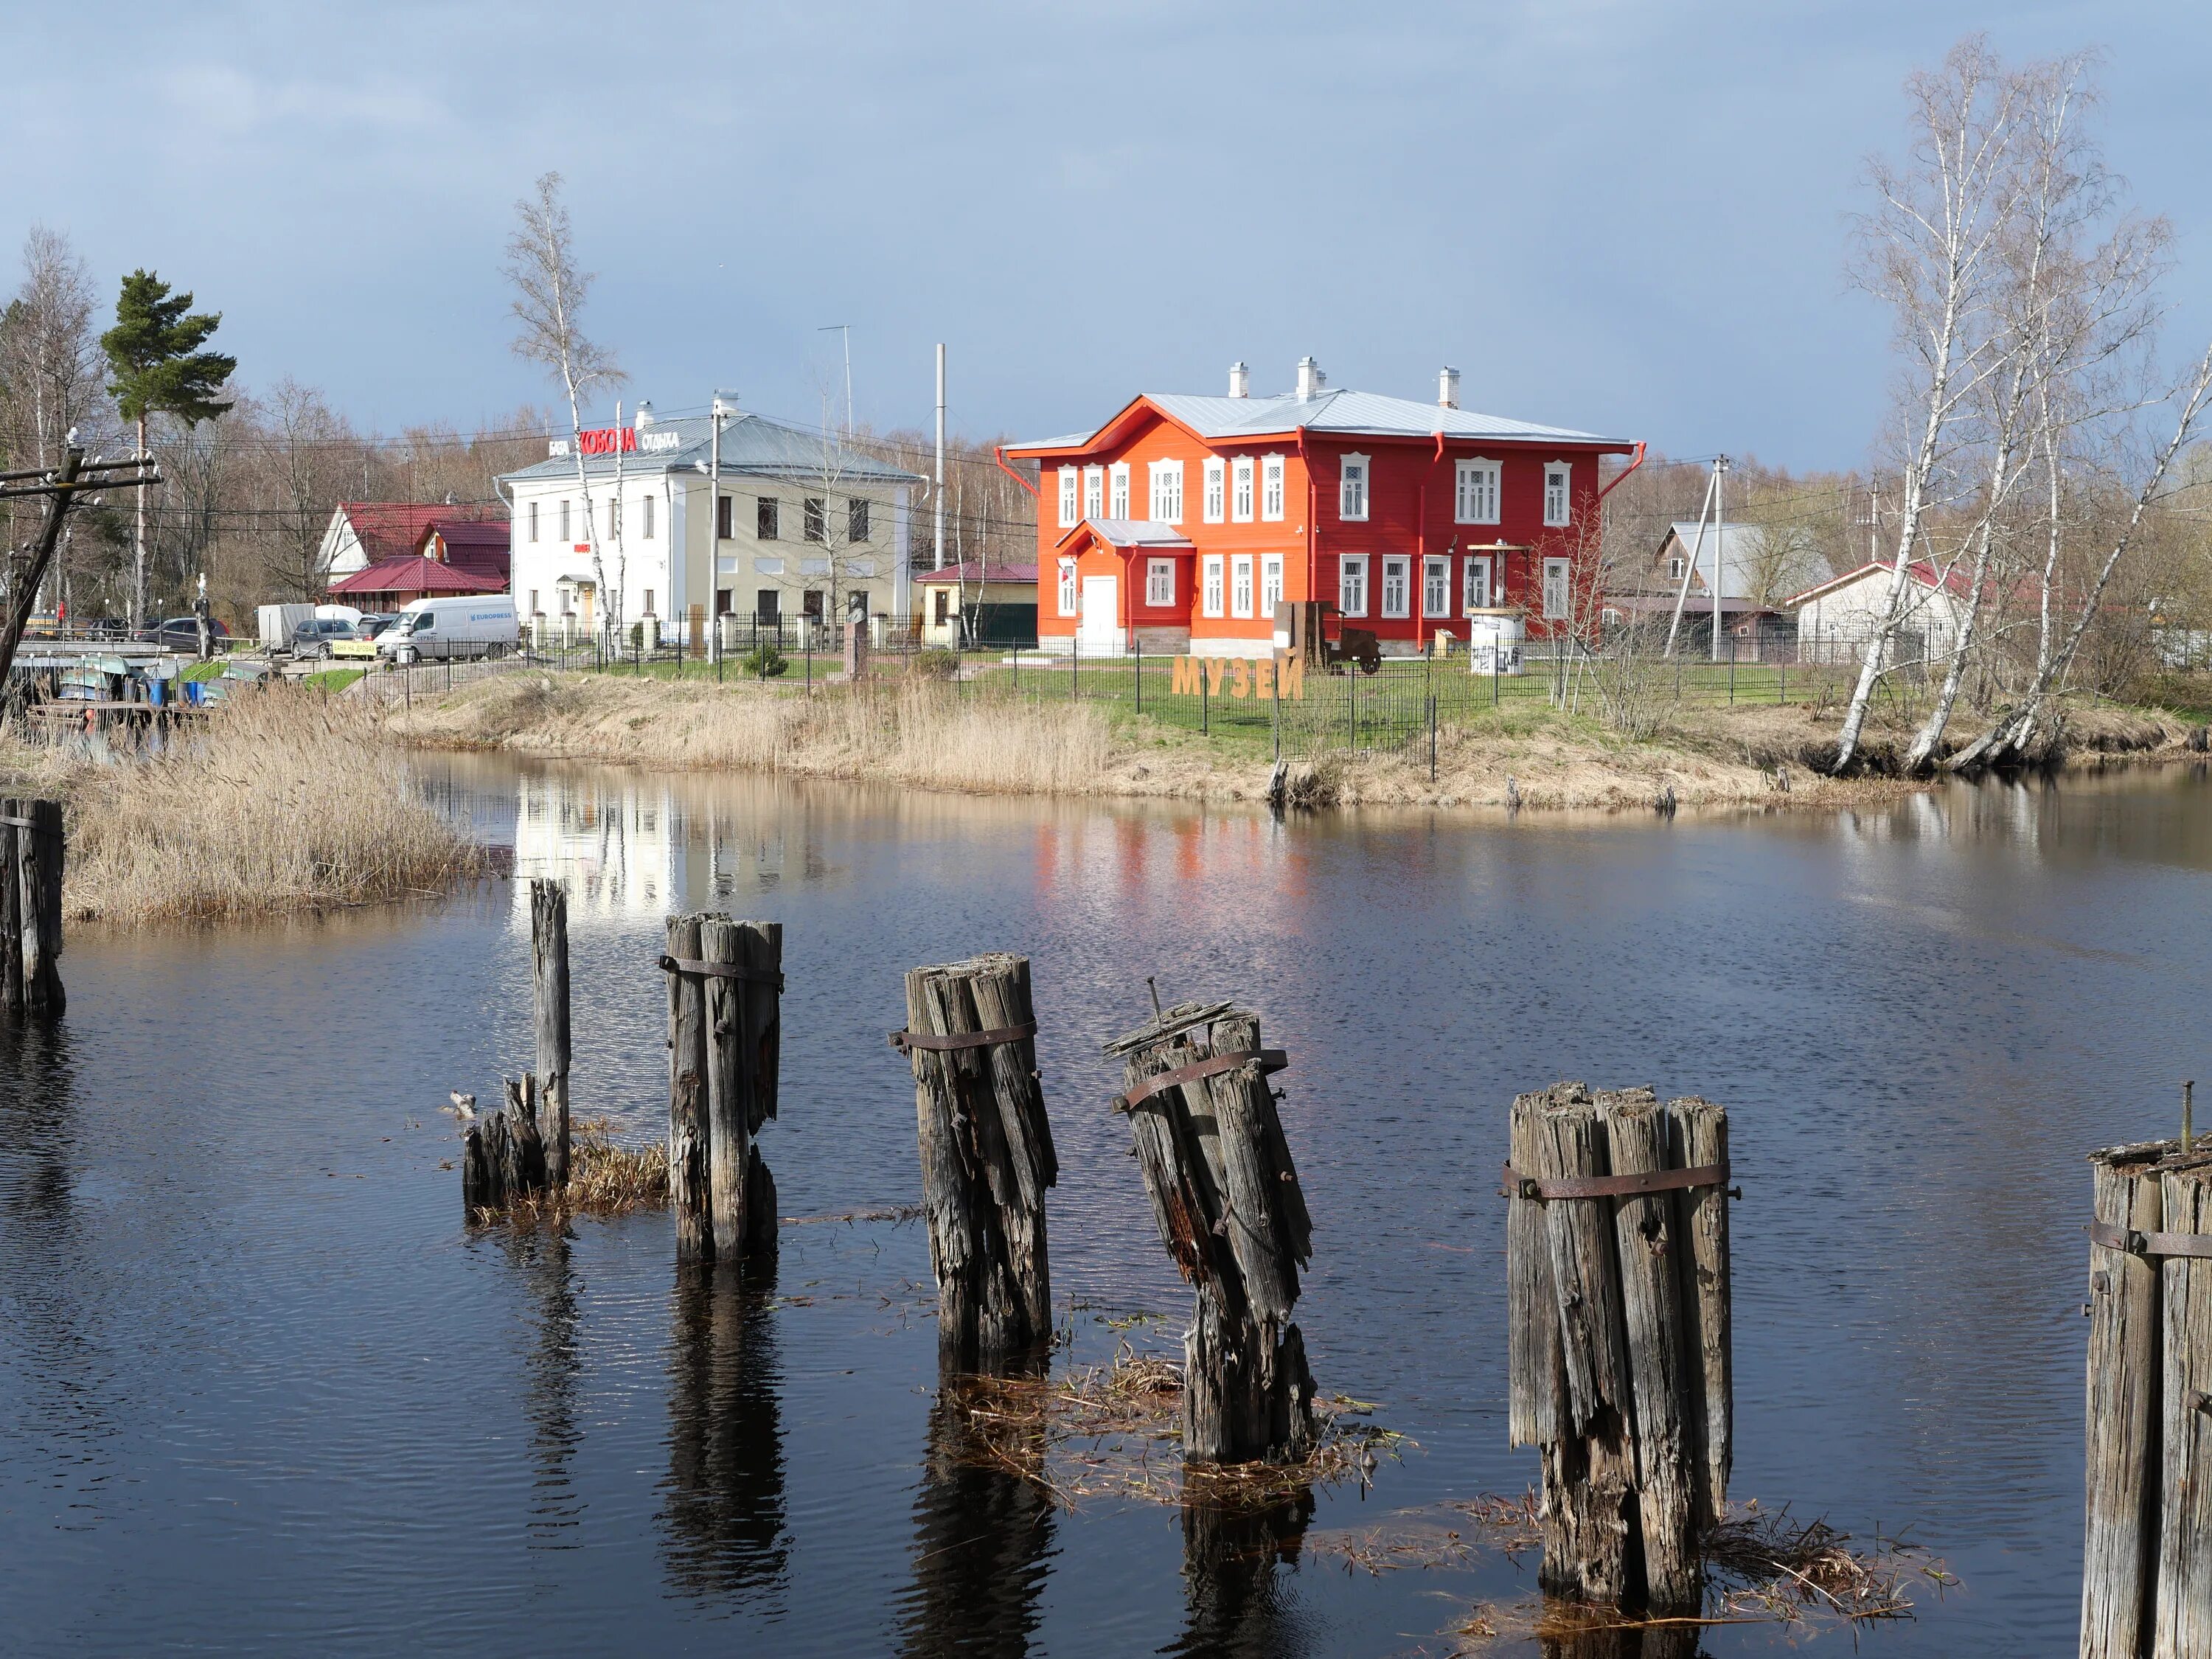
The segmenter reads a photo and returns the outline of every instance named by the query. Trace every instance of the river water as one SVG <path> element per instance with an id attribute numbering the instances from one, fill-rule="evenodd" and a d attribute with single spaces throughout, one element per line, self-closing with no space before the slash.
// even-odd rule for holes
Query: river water
<path id="1" fill-rule="evenodd" d="M 1174 1343 L 1189 1300 L 1159 1248 L 1097 1043 L 1140 1019 L 1152 974 L 1167 998 L 1240 996 L 1292 1058 L 1283 1115 L 1315 1215 L 1315 1259 L 1298 1313 L 1317 1377 L 1419 1444 L 1255 1550 L 1155 1503 L 1091 1501 L 1067 1513 L 939 1453 L 927 1238 L 915 1223 L 786 1224 L 775 1275 L 738 1298 L 678 1279 L 666 1215 L 575 1222 L 566 1236 L 464 1231 L 448 1090 L 484 1097 L 529 1062 L 528 908 L 504 879 L 447 902 L 271 928 L 82 931 L 69 942 L 67 1020 L 0 1052 L 0 1652 L 855 1653 L 1441 1655 L 1468 1607 L 1525 1603 L 1534 1563 L 1484 1552 L 1459 1570 L 1352 1572 L 1328 1540 L 1534 1479 L 1534 1454 L 1506 1447 L 1500 1164 L 1509 1097 L 1563 1076 L 1708 1095 L 1731 1107 L 1735 1170 L 1737 1498 L 1931 1546 L 1961 1583 L 1857 1639 L 1870 1655 L 2071 1652 L 2078 1596 L 2087 1149 L 2169 1131 L 2179 1078 L 2210 1074 L 2203 1034 L 2212 801 L 2200 776 L 1957 790 L 1851 814 L 1474 822 L 1419 813 L 1314 817 L 1017 801 L 457 759 L 432 765 L 433 790 L 530 874 L 571 881 L 578 1109 L 649 1140 L 665 1115 L 659 922 L 672 908 L 719 908 L 786 924 L 783 1107 L 763 1139 L 788 1218 L 911 1203 L 918 1197 L 910 1080 L 884 1034 L 902 1022 L 902 971 L 991 947 L 1030 955 L 1062 1176 L 1051 1204 L 1053 1276 L 1083 1355 Z M 1708 1632 L 1703 1652 L 1764 1652 L 1784 1633 L 1741 1626 Z"/>

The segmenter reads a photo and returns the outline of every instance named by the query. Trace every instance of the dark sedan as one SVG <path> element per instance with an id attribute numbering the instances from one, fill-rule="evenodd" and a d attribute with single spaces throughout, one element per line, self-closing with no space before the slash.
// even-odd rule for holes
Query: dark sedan
<path id="1" fill-rule="evenodd" d="M 140 629 L 133 636 L 137 641 L 155 643 L 167 649 L 197 652 L 199 646 L 199 620 L 191 615 L 164 619 Z M 218 620 L 210 617 L 206 624 L 211 646 L 228 640 L 230 631 Z"/>

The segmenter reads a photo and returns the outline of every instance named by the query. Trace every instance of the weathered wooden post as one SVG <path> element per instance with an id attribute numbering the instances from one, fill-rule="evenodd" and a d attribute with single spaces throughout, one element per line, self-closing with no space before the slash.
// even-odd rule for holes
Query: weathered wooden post
<path id="1" fill-rule="evenodd" d="M 1509 1432 L 1512 1443 L 1540 1448 L 1546 1534 L 1540 1581 L 1545 1589 L 1583 1601 L 1672 1612 L 1694 1611 L 1703 1601 L 1701 1534 L 1723 1512 L 1732 1451 L 1727 1134 L 1724 1109 L 1693 1097 L 1662 1106 L 1648 1088 L 1592 1095 L 1580 1084 L 1564 1083 L 1513 1102 L 1508 1164 Z"/>
<path id="2" fill-rule="evenodd" d="M 558 881 L 535 878 L 531 885 L 537 1084 L 545 1112 L 547 1178 L 554 1192 L 566 1191 L 569 1175 L 570 1152 L 569 1079 L 570 1073 L 570 988 L 565 890 Z"/>
<path id="3" fill-rule="evenodd" d="M 669 1197 L 676 1218 L 678 1260 L 710 1260 L 713 1235 L 709 1220 L 707 1029 L 703 982 L 696 969 L 682 966 L 700 960 L 702 919 L 696 915 L 667 918 L 665 952 L 660 962 L 667 977 L 670 1083 L 668 1136 Z"/>
<path id="4" fill-rule="evenodd" d="M 907 1027 L 890 1039 L 910 1060 L 916 1086 L 917 1133 L 934 1273 L 939 1288 L 939 1361 L 955 1370 L 1000 1364 L 1035 1355 L 1049 1340 L 1052 1324 L 1044 1194 L 1057 1180 L 1056 1154 L 1036 1066 L 1030 964 L 1026 957 L 994 952 L 963 963 L 916 969 L 906 975 Z"/>
<path id="5" fill-rule="evenodd" d="M 2212 1152 L 2168 1141 L 2107 1147 L 2093 1153 L 2085 1497 L 2086 1524 L 2080 1652 L 2084 1659 L 2165 1659 L 2212 1653 Z"/>
<path id="6" fill-rule="evenodd" d="M 3 804 L 13 855 L 5 866 L 5 883 L 13 889 L 0 915 L 9 924 L 8 951 L 16 959 L 8 965 L 6 994 L 9 1005 L 39 1017 L 55 1018 L 64 1012 L 66 1000 L 58 966 L 62 947 L 62 896 L 64 851 L 62 806 L 57 801 L 13 799 Z"/>
<path id="7" fill-rule="evenodd" d="M 15 874 L 18 868 L 18 840 L 23 818 L 23 803 L 13 798 L 0 800 L 0 1006 L 11 1014 L 21 1014 L 26 1005 L 21 953 L 17 945 L 21 936 L 21 884 Z"/>
<path id="8" fill-rule="evenodd" d="M 548 1185 L 545 1148 L 537 1120 L 537 1096 L 534 1078 L 526 1076 L 505 1080 L 505 1109 L 489 1115 L 481 1125 L 472 1125 L 465 1132 L 462 1168 L 465 1212 L 472 1219 L 481 1212 L 503 1209 L 523 1199 L 543 1193 Z"/>
<path id="9" fill-rule="evenodd" d="M 1288 1319 L 1299 1292 L 1298 1272 L 1310 1259 L 1310 1221 L 1267 1077 L 1288 1063 L 1282 1051 L 1261 1049 L 1258 1018 L 1226 1003 L 1171 1007 L 1103 1048 L 1125 1060 L 1125 1090 L 1112 1103 L 1127 1115 L 1163 1243 L 1195 1291 L 1194 1317 L 1186 1336 L 1185 1457 L 1201 1462 L 1293 1461 L 1311 1448 L 1318 1431 L 1312 1407 L 1315 1389 L 1298 1327 Z"/>
<path id="10" fill-rule="evenodd" d="M 701 938 L 708 1028 L 708 1198 L 714 1260 L 732 1263 L 775 1248 L 774 1184 L 754 1139 L 763 1122 L 776 1114 L 779 1066 L 781 924 L 733 921 L 718 915 L 702 919 Z"/>

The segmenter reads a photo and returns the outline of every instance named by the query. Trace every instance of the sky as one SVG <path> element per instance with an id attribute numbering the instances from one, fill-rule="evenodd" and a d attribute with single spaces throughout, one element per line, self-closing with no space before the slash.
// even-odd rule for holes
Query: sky
<path id="1" fill-rule="evenodd" d="M 104 291 L 143 264 L 224 314 L 219 338 L 249 388 L 291 376 L 370 429 L 495 420 L 554 387 L 514 353 L 501 263 L 516 201 L 545 170 L 561 172 L 592 291 L 583 320 L 663 415 L 702 410 L 717 387 L 757 412 L 813 423 L 842 405 L 848 337 L 855 416 L 877 428 L 927 426 L 935 342 L 948 346 L 951 426 L 966 436 L 1043 436 L 1094 426 L 1140 391 L 1219 392 L 1240 358 L 1261 393 L 1288 389 L 1299 356 L 1314 355 L 1334 385 L 1432 399 L 1440 365 L 1460 368 L 1463 407 L 1634 438 L 1684 458 L 1723 451 L 1796 467 L 1856 467 L 1871 455 L 1889 391 L 1888 322 L 1845 271 L 1867 156 L 1903 143 L 1903 78 L 1976 30 L 2008 58 L 2101 47 L 2107 153 L 2144 208 L 2170 216 L 2179 234 L 2171 346 L 2192 356 L 2212 323 L 2212 172 L 2205 168 L 2212 8 L 2174 3 L 1169 3 L 702 4 L 232 3 L 79 9 L 0 0 L 0 32 L 21 64 L 0 106 L 0 253 L 35 222 L 67 233 Z"/>

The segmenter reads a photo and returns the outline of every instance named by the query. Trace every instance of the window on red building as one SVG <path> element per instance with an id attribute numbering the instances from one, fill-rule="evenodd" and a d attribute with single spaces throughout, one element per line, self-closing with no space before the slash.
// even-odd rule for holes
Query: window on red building
<path id="1" fill-rule="evenodd" d="M 1155 558 L 1148 561 L 1147 574 L 1146 605 L 1155 607 L 1167 607 L 1174 603 L 1174 578 L 1175 561 L 1168 558 Z"/>
<path id="2" fill-rule="evenodd" d="M 1405 556 L 1385 556 L 1382 562 L 1382 616 L 1386 618 L 1405 618 L 1410 615 L 1410 559 Z"/>
<path id="3" fill-rule="evenodd" d="M 1231 562 L 1231 615 L 1242 618 L 1249 618 L 1254 613 L 1253 558 L 1247 554 L 1234 556 Z"/>
<path id="4" fill-rule="evenodd" d="M 1224 613 L 1224 560 L 1220 555 L 1206 556 L 1203 561 L 1202 592 L 1202 614 L 1208 617 L 1220 617 Z"/>
<path id="5" fill-rule="evenodd" d="M 1448 558 L 1430 555 L 1424 562 L 1423 595 L 1423 616 L 1428 618 L 1442 618 L 1449 616 L 1449 569 Z"/>
<path id="6" fill-rule="evenodd" d="M 1255 463 L 1250 457 L 1241 457 L 1233 461 L 1233 485 L 1231 497 L 1231 517 L 1235 522 L 1246 523 L 1253 521 L 1255 500 Z"/>
<path id="7" fill-rule="evenodd" d="M 1547 463 L 1545 469 L 1544 522 L 1547 526 L 1566 526 L 1570 522 L 1571 483 L 1571 464 L 1564 462 Z"/>
<path id="8" fill-rule="evenodd" d="M 1340 517 L 1346 520 L 1360 521 L 1368 518 L 1369 462 L 1365 455 L 1346 454 L 1341 461 L 1340 494 Z"/>
<path id="9" fill-rule="evenodd" d="M 1340 611 L 1346 617 L 1364 617 L 1367 612 L 1367 556 L 1364 555 L 1347 555 L 1341 557 L 1340 573 Z"/>
<path id="10" fill-rule="evenodd" d="M 1208 459 L 1204 464 L 1203 491 L 1203 517 L 1206 523 L 1219 523 L 1224 521 L 1225 514 L 1225 463 L 1218 458 Z"/>
<path id="11" fill-rule="evenodd" d="M 1273 522 L 1284 520 L 1285 515 L 1285 458 L 1278 454 L 1264 457 L 1261 465 L 1261 516 L 1262 520 Z"/>

